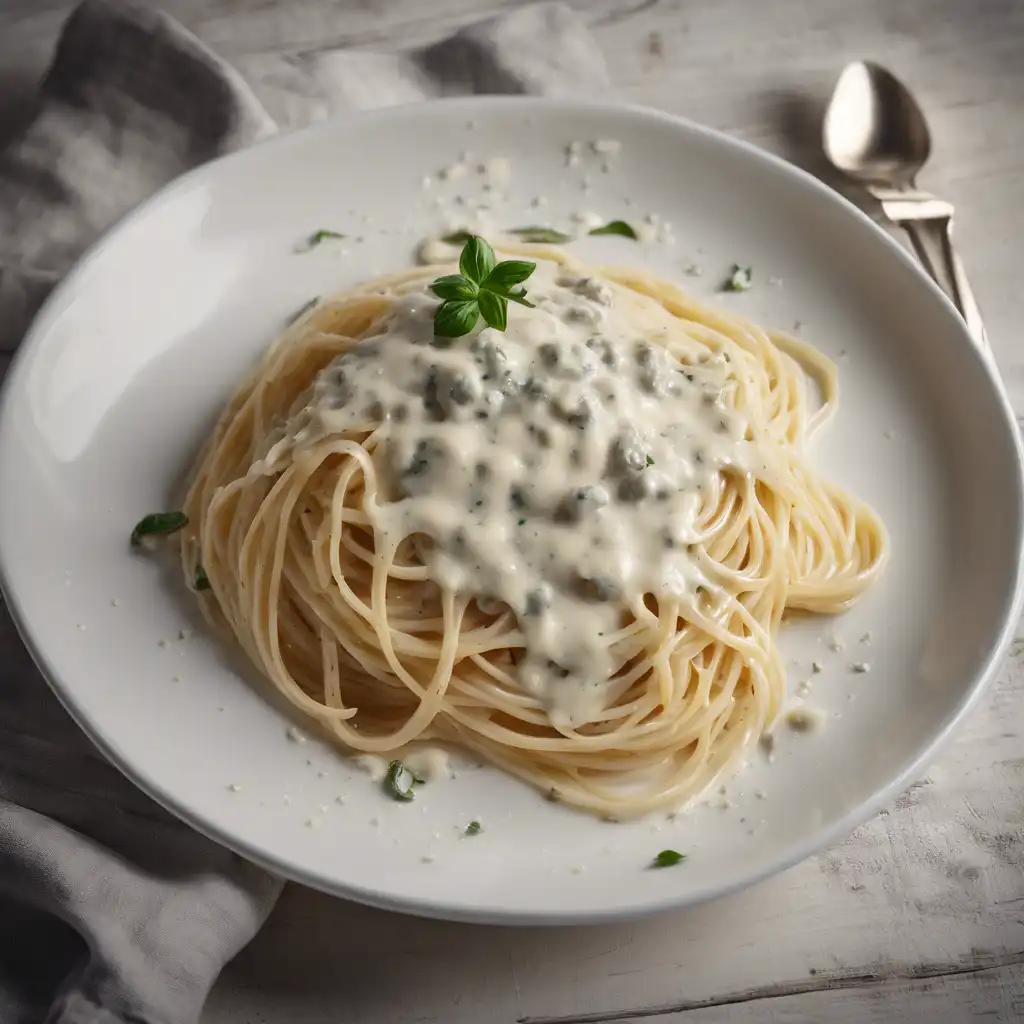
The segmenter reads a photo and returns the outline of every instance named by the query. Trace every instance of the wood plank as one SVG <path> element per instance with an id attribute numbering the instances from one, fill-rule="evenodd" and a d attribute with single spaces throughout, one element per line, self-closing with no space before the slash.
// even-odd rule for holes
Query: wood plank
<path id="1" fill-rule="evenodd" d="M 540 1019 L 520 1019 L 519 1024 L 713 1024 L 855 1024 L 888 1024 L 897 1020 L 904 1024 L 963 1024 L 969 1020 L 1011 1024 L 1024 1018 L 1024 967 L 1018 962 L 990 969 L 972 970 L 950 975 L 879 981 L 871 976 L 835 980 L 797 992 L 782 989 L 739 994 L 706 1006 L 652 1011 L 639 1016 L 580 1016 Z"/>

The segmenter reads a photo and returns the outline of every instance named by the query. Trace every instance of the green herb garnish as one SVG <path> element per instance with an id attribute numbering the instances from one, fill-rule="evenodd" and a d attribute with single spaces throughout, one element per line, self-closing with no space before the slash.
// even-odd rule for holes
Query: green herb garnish
<path id="1" fill-rule="evenodd" d="M 470 232 L 466 230 L 459 230 L 440 237 L 440 241 L 446 244 L 455 245 L 464 245 L 472 236 Z"/>
<path id="2" fill-rule="evenodd" d="M 616 220 L 599 227 L 593 229 L 588 232 L 589 235 L 616 235 L 628 238 L 632 240 L 638 240 L 638 236 L 634 228 L 626 222 L 621 220 Z"/>
<path id="3" fill-rule="evenodd" d="M 481 290 L 477 302 L 480 314 L 488 325 L 497 330 L 504 332 L 507 326 L 507 299 L 493 292 Z"/>
<path id="4" fill-rule="evenodd" d="M 319 296 L 314 296 L 305 303 L 288 318 L 287 323 L 290 325 L 297 321 L 313 308 L 319 303 Z"/>
<path id="5" fill-rule="evenodd" d="M 182 511 L 172 511 L 149 514 L 143 517 L 134 527 L 130 536 L 130 543 L 132 547 L 139 547 L 145 537 L 169 535 L 183 528 L 188 522 L 188 518 Z"/>
<path id="6" fill-rule="evenodd" d="M 399 760 L 394 760 L 389 763 L 384 782 L 384 788 L 394 800 L 411 801 L 414 797 L 414 786 L 424 781 L 419 778 Z"/>
<path id="7" fill-rule="evenodd" d="M 442 301 L 435 314 L 434 329 L 436 336 L 447 338 L 457 337 L 470 333 L 481 316 L 490 327 L 504 332 L 507 325 L 507 309 L 509 301 L 532 307 L 523 288 L 515 289 L 534 272 L 537 264 L 527 261 L 511 260 L 498 263 L 493 248 L 480 236 L 469 236 L 460 255 L 459 274 L 441 276 L 432 283 L 431 289 Z"/>
<path id="8" fill-rule="evenodd" d="M 483 830 L 481 823 L 477 820 L 472 820 L 466 827 L 464 831 L 464 836 L 475 836 L 480 834 Z"/>
<path id="9" fill-rule="evenodd" d="M 724 290 L 729 291 L 744 291 L 749 289 L 752 284 L 752 267 L 734 264 L 730 275 L 724 285 Z"/>
<path id="10" fill-rule="evenodd" d="M 345 239 L 345 235 L 336 231 L 325 229 L 320 229 L 309 235 L 305 242 L 297 251 L 302 252 L 309 251 L 325 241 Z"/>
<path id="11" fill-rule="evenodd" d="M 512 229 L 508 232 L 514 235 L 523 241 L 531 243 L 562 244 L 572 241 L 572 236 L 548 227 L 534 225 Z"/>
<path id="12" fill-rule="evenodd" d="M 670 849 L 660 851 L 652 862 L 650 867 L 657 868 L 664 868 L 677 865 L 687 859 L 686 855 L 682 854 Z"/>
<path id="13" fill-rule="evenodd" d="M 479 316 L 479 305 L 475 300 L 450 300 L 443 302 L 435 313 L 434 330 L 437 336 L 446 338 L 457 337 L 467 334 L 474 328 Z"/>
<path id="14" fill-rule="evenodd" d="M 652 456 L 648 455 L 646 457 L 646 466 L 651 466 L 655 464 L 655 461 Z"/>
<path id="15" fill-rule="evenodd" d="M 206 591 L 211 589 L 211 583 L 207 574 L 203 566 L 200 563 L 195 569 L 193 583 L 194 590 L 198 592 Z"/>

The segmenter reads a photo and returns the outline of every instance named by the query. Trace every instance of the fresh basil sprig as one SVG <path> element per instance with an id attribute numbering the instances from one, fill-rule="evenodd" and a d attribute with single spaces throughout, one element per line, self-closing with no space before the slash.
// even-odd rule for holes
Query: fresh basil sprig
<path id="1" fill-rule="evenodd" d="M 465 242 L 459 264 L 460 273 L 440 277 L 432 283 L 431 289 L 442 301 L 435 314 L 434 329 L 436 336 L 450 338 L 465 335 L 472 330 L 481 316 L 490 327 L 502 331 L 507 327 L 507 303 L 511 301 L 533 308 L 533 303 L 528 300 L 524 288 L 516 288 L 534 272 L 536 264 L 528 261 L 510 260 L 498 263 L 493 248 L 483 239 L 472 234 Z"/>

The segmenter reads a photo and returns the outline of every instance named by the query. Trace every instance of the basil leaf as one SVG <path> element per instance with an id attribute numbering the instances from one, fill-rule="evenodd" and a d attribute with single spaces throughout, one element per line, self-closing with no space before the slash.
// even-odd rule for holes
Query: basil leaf
<path id="1" fill-rule="evenodd" d="M 288 318 L 287 323 L 290 325 L 294 323 L 316 306 L 319 301 L 319 297 L 315 296 L 305 303 Z"/>
<path id="2" fill-rule="evenodd" d="M 686 860 L 687 856 L 671 849 L 667 849 L 659 852 L 652 862 L 651 867 L 658 868 L 662 868 L 674 866 Z"/>
<path id="3" fill-rule="evenodd" d="M 503 297 L 522 305 L 531 308 L 536 308 L 535 304 L 527 299 L 525 289 L 503 293 Z"/>
<path id="4" fill-rule="evenodd" d="M 559 244 L 572 241 L 572 236 L 548 227 L 540 226 L 527 226 L 522 228 L 511 229 L 509 233 L 514 235 L 526 242 L 554 244 Z"/>
<path id="5" fill-rule="evenodd" d="M 412 772 L 408 770 L 400 760 L 394 760 L 389 763 L 384 782 L 385 791 L 391 795 L 393 799 L 401 801 L 410 801 L 414 799 L 413 788 L 416 784 L 416 780 Z"/>
<path id="6" fill-rule="evenodd" d="M 465 230 L 459 230 L 440 237 L 440 241 L 446 244 L 455 245 L 464 245 L 472 236 L 470 232 Z"/>
<path id="7" fill-rule="evenodd" d="M 734 264 L 730 276 L 725 283 L 724 290 L 729 291 L 744 291 L 749 289 L 752 284 L 752 267 Z"/>
<path id="8" fill-rule="evenodd" d="M 480 287 L 502 294 L 513 286 L 521 283 L 531 276 L 536 268 L 536 264 L 528 261 L 508 260 L 497 264 Z"/>
<path id="9" fill-rule="evenodd" d="M 477 284 L 460 274 L 444 275 L 436 280 L 430 286 L 435 295 L 443 299 L 455 299 L 460 300 L 475 299 L 478 291 Z"/>
<path id="10" fill-rule="evenodd" d="M 472 820 L 466 827 L 464 831 L 464 836 L 475 836 L 480 834 L 483 830 L 481 823 L 477 820 Z"/>
<path id="11" fill-rule="evenodd" d="M 449 338 L 462 336 L 469 333 L 476 324 L 480 312 L 477 300 L 447 300 L 440 305 L 435 313 L 434 324 L 435 335 Z"/>
<path id="12" fill-rule="evenodd" d="M 473 234 L 466 242 L 461 255 L 459 266 L 461 273 L 472 281 L 478 284 L 484 281 L 496 265 L 496 257 L 493 248 L 482 238 Z"/>
<path id="13" fill-rule="evenodd" d="M 132 547 L 139 547 L 144 537 L 168 535 L 178 531 L 188 524 L 188 518 L 182 511 L 172 511 L 145 515 L 135 526 L 130 534 L 130 543 Z"/>
<path id="14" fill-rule="evenodd" d="M 621 220 L 616 220 L 599 227 L 593 229 L 588 232 L 589 235 L 616 235 L 628 238 L 634 240 L 638 240 L 638 236 L 634 228 L 626 222 Z"/>
<path id="15" fill-rule="evenodd" d="M 478 300 L 479 311 L 488 325 L 496 330 L 505 331 L 507 324 L 507 302 L 504 297 L 488 291 L 481 291 Z"/>
<path id="16" fill-rule="evenodd" d="M 203 567 L 200 563 L 195 570 L 193 584 L 195 591 L 200 592 L 212 589 L 208 575 Z"/>

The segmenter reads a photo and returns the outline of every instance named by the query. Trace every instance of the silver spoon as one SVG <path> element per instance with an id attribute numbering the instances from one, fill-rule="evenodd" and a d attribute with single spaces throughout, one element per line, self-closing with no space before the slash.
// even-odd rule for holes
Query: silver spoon
<path id="1" fill-rule="evenodd" d="M 909 90 L 887 70 L 872 62 L 848 63 L 838 79 L 824 119 L 823 144 L 826 156 L 837 169 L 861 184 L 880 202 L 885 217 L 905 228 L 925 269 L 955 304 L 976 341 L 984 348 L 989 347 L 982 318 L 964 269 L 952 243 L 953 206 L 917 188 L 915 178 L 929 157 L 931 146 L 929 130 L 923 114 Z"/>

